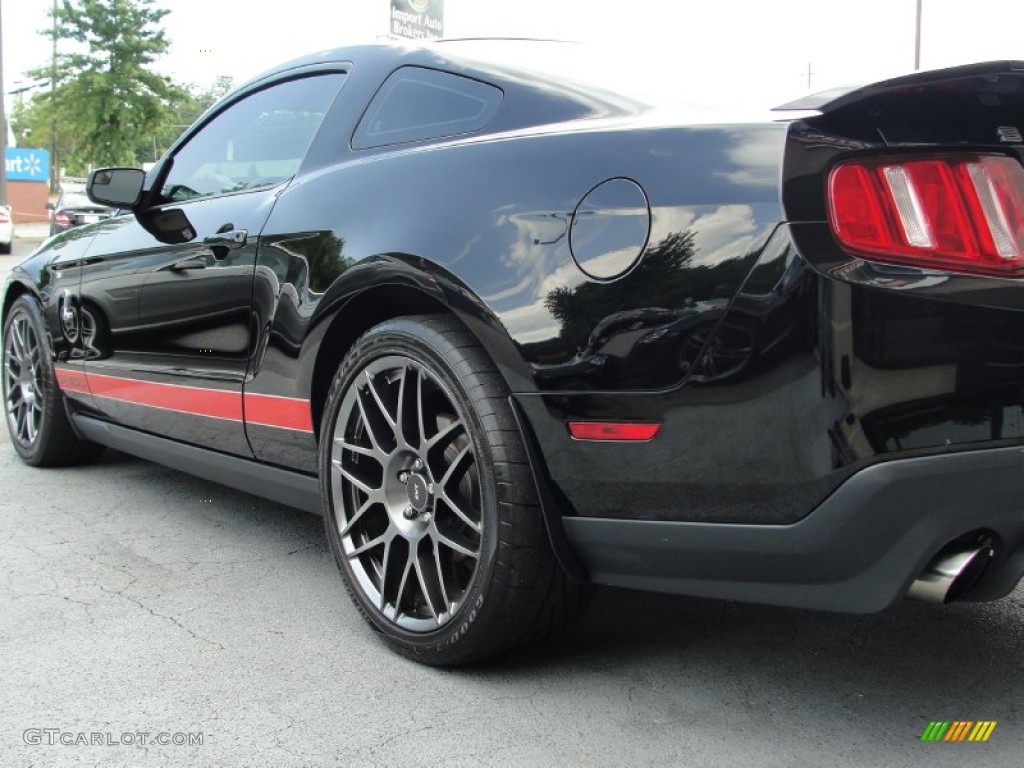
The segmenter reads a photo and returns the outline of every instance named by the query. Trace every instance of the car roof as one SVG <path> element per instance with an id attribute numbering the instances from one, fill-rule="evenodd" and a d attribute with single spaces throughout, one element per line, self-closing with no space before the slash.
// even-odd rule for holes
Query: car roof
<path id="1" fill-rule="evenodd" d="M 284 63 L 265 72 L 237 89 L 242 90 L 295 69 L 330 63 L 352 63 L 358 66 L 384 67 L 408 65 L 447 69 L 498 81 L 532 84 L 581 85 L 598 96 L 603 94 L 620 106 L 630 104 L 637 111 L 650 107 L 684 107 L 694 121 L 705 122 L 700 113 L 706 112 L 710 121 L 742 122 L 780 118 L 767 116 L 774 104 L 739 104 L 732 90 L 719 82 L 728 79 L 727 73 L 707 72 L 681 86 L 675 69 L 666 67 L 653 51 L 646 57 L 634 55 L 625 58 L 614 55 L 606 45 L 560 40 L 528 38 L 461 38 L 425 41 L 405 41 L 395 40 L 321 50 Z"/>

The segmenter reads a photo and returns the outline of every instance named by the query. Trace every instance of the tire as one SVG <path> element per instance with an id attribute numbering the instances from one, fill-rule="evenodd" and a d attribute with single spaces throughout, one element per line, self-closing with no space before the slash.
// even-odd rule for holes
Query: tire
<path id="1" fill-rule="evenodd" d="M 481 346 L 453 317 L 433 315 L 398 318 L 379 324 L 360 337 L 344 359 L 330 387 L 321 429 L 320 462 L 321 488 L 328 539 L 349 594 L 367 622 L 398 653 L 429 665 L 447 666 L 471 663 L 541 641 L 581 611 L 588 589 L 569 582 L 550 549 L 526 453 L 510 406 L 506 384 Z"/>
<path id="2" fill-rule="evenodd" d="M 23 294 L 11 306 L 3 326 L 1 378 L 5 420 L 14 448 L 25 462 L 34 466 L 58 466 L 82 463 L 91 460 L 102 452 L 103 446 L 79 439 L 74 432 L 64 407 L 64 397 L 57 385 L 53 364 L 47 349 L 45 325 L 40 308 L 34 298 Z"/>
<path id="3" fill-rule="evenodd" d="M 0 255 L 9 255 L 12 251 L 13 241 L 5 243 L 0 243 Z"/>

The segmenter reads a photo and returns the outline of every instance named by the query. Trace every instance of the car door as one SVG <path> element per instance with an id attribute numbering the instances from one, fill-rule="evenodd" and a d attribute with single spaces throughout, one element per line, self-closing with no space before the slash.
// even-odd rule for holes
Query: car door
<path id="1" fill-rule="evenodd" d="M 252 286 L 260 233 L 278 196 L 297 172 L 325 114 L 343 83 L 344 73 L 320 71 L 265 84 L 244 92 L 199 126 L 165 158 L 151 176 L 143 200 L 133 213 L 112 219 L 94 239 L 82 269 L 79 303 L 95 317 L 94 352 L 84 364 L 87 385 L 103 415 L 123 425 L 237 455 L 252 456 L 243 424 L 242 390 L 254 337 L 251 320 Z"/>

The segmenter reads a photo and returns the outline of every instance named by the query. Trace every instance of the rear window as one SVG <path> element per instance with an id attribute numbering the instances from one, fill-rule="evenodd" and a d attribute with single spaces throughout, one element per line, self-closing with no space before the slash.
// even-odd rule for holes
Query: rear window
<path id="1" fill-rule="evenodd" d="M 470 133 L 481 129 L 494 117 L 503 97 L 501 89 L 476 80 L 440 71 L 416 67 L 404 67 L 397 70 L 387 79 L 371 102 L 356 130 L 352 144 L 355 150 Z"/>
<path id="2" fill-rule="evenodd" d="M 61 199 L 59 207 L 64 208 L 93 207 L 97 207 L 97 205 L 88 199 L 84 193 L 65 193 Z"/>

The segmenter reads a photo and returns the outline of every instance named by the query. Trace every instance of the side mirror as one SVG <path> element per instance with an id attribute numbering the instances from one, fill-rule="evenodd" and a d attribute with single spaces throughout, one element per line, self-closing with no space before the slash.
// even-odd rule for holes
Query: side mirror
<path id="1" fill-rule="evenodd" d="M 132 209 L 139 202 L 145 178 L 145 172 L 140 169 L 128 168 L 107 168 L 93 171 L 89 177 L 86 188 L 86 192 L 89 199 L 100 205 L 124 209 Z"/>
<path id="2" fill-rule="evenodd" d="M 51 202 L 47 202 L 44 208 L 48 211 L 54 211 L 56 207 L 56 205 L 55 204 Z"/>

